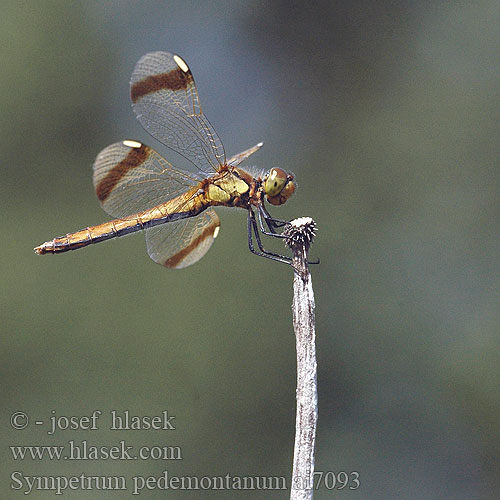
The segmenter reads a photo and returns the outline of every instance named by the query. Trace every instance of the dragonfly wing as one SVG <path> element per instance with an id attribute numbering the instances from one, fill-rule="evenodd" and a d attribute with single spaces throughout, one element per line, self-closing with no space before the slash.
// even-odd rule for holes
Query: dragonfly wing
<path id="1" fill-rule="evenodd" d="M 157 263 L 170 268 L 180 269 L 195 263 L 204 256 L 211 246 L 219 231 L 220 223 L 219 219 L 213 208 L 209 208 L 196 217 L 178 220 L 146 229 L 146 243 L 149 256 Z"/>
<path id="2" fill-rule="evenodd" d="M 237 166 L 245 160 L 252 154 L 259 150 L 263 145 L 262 141 L 261 143 L 258 144 L 230 158 L 226 163 L 230 166 Z"/>
<path id="3" fill-rule="evenodd" d="M 93 165 L 93 181 L 97 196 L 104 210 L 112 216 L 118 218 L 128 216 L 138 212 L 152 208 L 182 193 L 200 181 L 201 177 L 189 172 L 177 169 L 151 148 L 135 141 L 124 141 L 109 146 L 99 153 Z"/>
<path id="4" fill-rule="evenodd" d="M 203 172 L 217 171 L 225 162 L 225 154 L 223 146 L 215 130 L 203 113 L 192 73 L 186 63 L 178 56 L 165 52 L 152 52 L 143 56 L 136 65 L 131 78 L 131 96 L 134 111 L 141 124 L 152 136 L 190 161 Z"/>

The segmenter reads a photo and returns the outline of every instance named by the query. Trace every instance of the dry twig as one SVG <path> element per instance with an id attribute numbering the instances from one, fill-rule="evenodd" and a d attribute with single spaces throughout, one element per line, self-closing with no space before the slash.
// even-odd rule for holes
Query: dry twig
<path id="1" fill-rule="evenodd" d="M 293 253 L 294 280 L 293 315 L 294 330 L 296 335 L 297 365 L 297 389 L 296 396 L 297 402 L 296 427 L 291 492 L 291 500 L 313 499 L 314 458 L 316 429 L 318 412 L 317 403 L 317 372 L 315 336 L 314 297 L 311 278 L 308 265 L 308 251 L 316 230 L 315 222 L 310 218 L 304 217 L 290 222 L 283 233 L 286 237 L 285 242 L 291 249 Z"/>

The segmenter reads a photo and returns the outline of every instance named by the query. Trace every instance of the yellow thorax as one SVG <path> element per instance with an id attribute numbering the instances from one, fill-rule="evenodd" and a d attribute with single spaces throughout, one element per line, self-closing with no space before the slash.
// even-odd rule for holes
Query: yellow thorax
<path id="1" fill-rule="evenodd" d="M 248 184 L 234 175 L 230 174 L 231 175 L 226 175 L 217 180 L 213 183 L 209 184 L 208 189 L 208 194 L 211 200 L 218 202 L 225 202 L 229 201 L 231 197 L 239 196 L 245 193 L 249 190 Z"/>

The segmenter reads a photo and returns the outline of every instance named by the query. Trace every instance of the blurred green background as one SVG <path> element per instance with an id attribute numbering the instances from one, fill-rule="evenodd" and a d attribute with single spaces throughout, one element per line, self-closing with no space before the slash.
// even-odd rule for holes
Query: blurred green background
<path id="1" fill-rule="evenodd" d="M 320 228 L 310 256 L 322 261 L 312 269 L 316 300 L 320 408 L 316 466 L 317 471 L 358 471 L 361 485 L 357 491 L 318 489 L 316 499 L 497 499 L 500 488 L 500 388 L 499 245 L 500 4 L 493 0 L 470 2 L 334 0 L 319 2 L 165 2 L 101 1 L 3 2 L 1 20 L 0 134 L 3 154 L 0 196 L 2 211 L 1 304 L 2 498 L 22 498 L 22 492 L 12 490 L 11 471 L 21 471 L 26 475 L 160 475 L 166 469 L 173 475 L 290 476 L 295 422 L 295 345 L 291 316 L 292 271 L 286 266 L 252 256 L 247 249 L 245 212 L 223 209 L 221 234 L 207 256 L 191 268 L 173 272 L 151 262 L 141 234 L 57 256 L 36 257 L 31 248 L 51 238 L 107 220 L 94 195 L 90 168 L 96 154 L 110 143 L 127 138 L 143 141 L 169 154 L 141 128 L 130 107 L 128 82 L 135 62 L 149 50 L 178 52 L 192 67 L 205 111 L 231 155 L 264 140 L 266 146 L 248 162 L 262 168 L 277 166 L 295 172 L 299 187 L 290 203 L 271 212 L 281 218 L 313 216 Z M 181 446 L 183 461 L 13 461 L 9 445 L 63 445 L 71 439 L 97 444 Z M 109 431 L 109 410 L 155 416 L 165 410 L 176 417 L 176 431 Z M 32 422 L 55 415 L 89 415 L 96 409 L 103 411 L 98 431 L 61 431 L 52 437 Z M 143 493 L 142 498 L 288 498 L 288 491 L 151 491 Z M 132 498 L 130 492 L 66 491 L 65 498 Z M 15 411 L 27 411 L 31 424 L 23 431 L 12 430 L 8 420 Z M 54 498 L 53 492 L 35 491 L 31 499 Z"/>

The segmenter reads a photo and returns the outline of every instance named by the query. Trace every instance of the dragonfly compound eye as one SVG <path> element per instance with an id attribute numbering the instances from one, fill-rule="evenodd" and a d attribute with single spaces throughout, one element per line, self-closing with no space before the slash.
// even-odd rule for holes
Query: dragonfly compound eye
<path id="1" fill-rule="evenodd" d="M 265 193 L 270 197 L 274 197 L 278 195 L 283 189 L 287 181 L 287 176 L 286 172 L 279 168 L 272 168 L 265 180 L 264 187 Z"/>
<path id="2" fill-rule="evenodd" d="M 267 196 L 267 200 L 274 205 L 280 205 L 286 202 L 295 190 L 295 185 L 293 181 L 293 174 L 288 174 L 280 168 L 273 168 L 265 179 L 264 182 L 264 189 Z"/>

